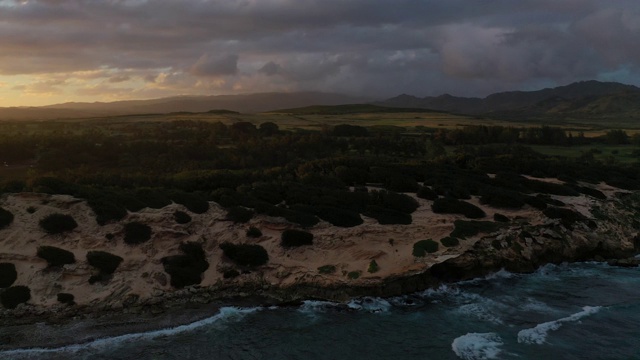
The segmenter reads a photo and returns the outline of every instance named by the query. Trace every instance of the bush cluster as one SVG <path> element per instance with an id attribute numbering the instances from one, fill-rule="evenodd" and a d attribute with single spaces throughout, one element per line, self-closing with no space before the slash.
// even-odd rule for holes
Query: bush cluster
<path id="1" fill-rule="evenodd" d="M 0 207 L 0 229 L 6 228 L 7 227 L 12 223 L 14 219 L 14 215 L 9 211 Z"/>
<path id="2" fill-rule="evenodd" d="M 438 194 L 430 188 L 425 186 L 422 186 L 417 192 L 417 197 L 428 200 L 434 200 L 438 198 Z"/>
<path id="3" fill-rule="evenodd" d="M 313 245 L 313 234 L 308 232 L 299 230 L 292 229 L 288 229 L 282 232 L 281 239 L 281 246 L 288 248 L 301 246 L 306 245 Z"/>
<path id="4" fill-rule="evenodd" d="M 468 237 L 477 235 L 477 234 L 482 232 L 487 233 L 496 231 L 500 226 L 500 225 L 494 222 L 486 221 L 472 221 L 456 220 L 454 223 L 454 230 L 450 234 L 451 238 L 452 237 L 463 239 Z"/>
<path id="5" fill-rule="evenodd" d="M 439 247 L 438 243 L 431 239 L 421 240 L 415 243 L 414 242 L 412 254 L 417 257 L 424 257 L 428 253 L 433 253 L 437 251 Z"/>
<path id="6" fill-rule="evenodd" d="M 19 304 L 27 302 L 31 297 L 30 289 L 26 286 L 13 286 L 4 290 L 0 295 L 0 301 L 5 308 L 10 309 L 15 309 Z"/>
<path id="7" fill-rule="evenodd" d="M 317 268 L 317 269 L 320 274 L 331 274 L 335 273 L 336 269 L 337 268 L 333 265 L 324 265 Z"/>
<path id="8" fill-rule="evenodd" d="M 365 212 L 363 212 L 363 215 L 376 219 L 380 225 L 396 224 L 407 225 L 412 223 L 412 218 L 411 214 L 409 214 L 390 209 L 385 208 L 378 206 L 368 206 Z"/>
<path id="9" fill-rule="evenodd" d="M 17 272 L 14 263 L 0 263 L 0 288 L 6 288 L 11 286 L 17 279 Z"/>
<path id="10" fill-rule="evenodd" d="M 168 256 L 161 259 L 165 271 L 169 274 L 171 278 L 170 282 L 173 287 L 180 288 L 191 285 L 198 284 L 202 281 L 202 273 L 210 267 L 201 244 L 193 242 L 188 242 L 180 244 L 180 250 L 184 253 L 181 255 Z"/>
<path id="11" fill-rule="evenodd" d="M 563 225 L 569 228 L 577 221 L 583 221 L 588 219 L 585 216 L 579 213 L 569 209 L 554 207 L 550 207 L 543 211 L 543 214 L 549 218 L 554 219 L 560 219 Z"/>
<path id="12" fill-rule="evenodd" d="M 380 270 L 379 266 L 375 260 L 371 260 L 369 264 L 368 269 L 367 271 L 370 273 L 374 273 Z"/>
<path id="13" fill-rule="evenodd" d="M 493 217 L 494 221 L 499 222 L 506 223 L 510 222 L 510 220 L 507 216 L 497 213 L 495 213 Z"/>
<path id="14" fill-rule="evenodd" d="M 63 214 L 55 213 L 56 214 L 51 214 L 40 220 L 39 225 L 49 234 L 58 234 L 69 231 L 75 229 L 78 225 L 72 216 Z"/>
<path id="15" fill-rule="evenodd" d="M 57 266 L 62 266 L 66 264 L 70 264 L 75 263 L 75 257 L 73 253 L 69 251 L 55 247 L 51 246 L 40 246 L 37 250 L 37 256 L 47 261 L 48 265 L 52 267 Z"/>
<path id="16" fill-rule="evenodd" d="M 247 237 L 258 238 L 262 236 L 262 234 L 261 230 L 253 226 L 252 226 L 247 229 L 246 234 Z"/>
<path id="17" fill-rule="evenodd" d="M 75 299 L 74 295 L 69 293 L 58 293 L 57 296 L 57 301 L 64 304 L 71 305 L 75 304 L 74 298 Z"/>
<path id="18" fill-rule="evenodd" d="M 150 227 L 148 225 L 138 222 L 132 222 L 125 224 L 124 229 L 125 232 L 124 241 L 126 244 L 133 245 L 140 244 L 150 240 L 152 232 Z"/>
<path id="19" fill-rule="evenodd" d="M 103 274 L 108 275 L 113 274 L 123 260 L 123 258 L 119 256 L 107 252 L 101 251 L 89 251 L 86 256 L 88 264 L 96 268 Z"/>
<path id="20" fill-rule="evenodd" d="M 434 213 L 455 214 L 459 214 L 463 215 L 468 218 L 482 218 L 486 216 L 483 210 L 476 206 L 470 203 L 463 201 L 455 199 L 449 198 L 440 198 L 436 199 L 432 205 L 432 209 Z"/>
<path id="21" fill-rule="evenodd" d="M 449 236 L 449 237 L 442 238 L 440 241 L 444 247 L 453 247 L 459 245 L 459 239 L 454 237 Z"/>
<path id="22" fill-rule="evenodd" d="M 232 261 L 241 266 L 255 267 L 263 265 L 267 263 L 269 259 L 267 251 L 262 246 L 254 244 L 234 244 L 226 242 L 219 246 L 223 250 L 223 254 Z"/>
<path id="23" fill-rule="evenodd" d="M 235 206 L 228 209 L 226 219 L 232 221 L 236 223 L 245 223 L 249 221 L 254 215 L 254 211 L 241 206 Z"/>
<path id="24" fill-rule="evenodd" d="M 185 212 L 177 210 L 176 210 L 173 215 L 175 222 L 179 224 L 186 224 L 192 221 L 192 219 L 190 215 Z"/>

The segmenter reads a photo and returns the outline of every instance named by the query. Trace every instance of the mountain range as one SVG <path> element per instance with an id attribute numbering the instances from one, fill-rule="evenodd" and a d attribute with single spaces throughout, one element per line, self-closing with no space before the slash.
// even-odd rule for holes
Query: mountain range
<path id="1" fill-rule="evenodd" d="M 640 87 L 613 82 L 601 82 L 592 80 L 573 83 L 569 85 L 532 91 L 517 91 L 494 93 L 484 98 L 458 97 L 446 94 L 434 97 L 427 97 L 421 98 L 405 94 L 382 101 L 376 102 L 377 105 L 406 108 L 422 108 L 471 115 L 487 115 L 497 117 L 513 117 L 526 118 L 563 115 L 568 116 L 597 116 L 619 114 L 640 114 Z"/>
<path id="2" fill-rule="evenodd" d="M 313 106 L 327 106 L 351 104 L 370 104 L 387 107 L 410 109 L 426 109 L 453 113 L 525 120 L 555 117 L 604 119 L 611 118 L 640 119 L 640 87 L 613 82 L 601 82 L 592 80 L 572 83 L 568 85 L 532 91 L 515 91 L 495 93 L 483 98 L 469 97 L 459 97 L 447 94 L 433 97 L 420 97 L 404 94 L 385 100 L 372 102 L 369 98 L 322 92 L 262 93 L 239 95 L 199 96 L 180 96 L 148 100 L 137 100 L 87 103 L 75 102 L 38 107 L 18 107 L 0 108 L 0 120 L 43 120 L 110 116 L 136 114 L 160 114 L 176 112 L 205 112 L 218 109 L 222 109 L 246 113 L 252 113 L 290 109 Z"/>

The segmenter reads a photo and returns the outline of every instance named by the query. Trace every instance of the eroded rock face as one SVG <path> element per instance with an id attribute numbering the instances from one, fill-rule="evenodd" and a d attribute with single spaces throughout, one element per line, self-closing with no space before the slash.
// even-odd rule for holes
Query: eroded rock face
<path id="1" fill-rule="evenodd" d="M 242 225 L 225 222 L 225 211 L 213 203 L 208 213 L 195 215 L 188 225 L 177 225 L 171 216 L 180 207 L 174 204 L 162 209 L 147 209 L 129 215 L 124 221 L 141 221 L 153 227 L 153 238 L 148 242 L 134 246 L 122 243 L 122 224 L 116 223 L 98 226 L 85 203 L 66 196 L 47 197 L 49 208 L 42 206 L 41 212 L 65 210 L 79 220 L 79 228 L 64 236 L 55 237 L 33 233 L 26 237 L 20 227 L 37 229 L 37 223 L 24 209 L 32 203 L 41 203 L 45 194 L 25 196 L 13 196 L 2 200 L 18 214 L 13 224 L 0 234 L 0 262 L 15 262 L 18 275 L 17 284 L 29 283 L 33 296 L 29 302 L 18 307 L 20 319 L 43 317 L 43 313 L 58 318 L 71 314 L 109 311 L 133 313 L 160 312 L 171 306 L 183 306 L 187 303 L 205 303 L 221 299 L 256 298 L 262 303 L 286 303 L 309 299 L 321 299 L 341 301 L 360 296 L 394 296 L 423 290 L 441 283 L 475 278 L 503 269 L 513 272 L 531 272 L 541 265 L 569 261 L 598 260 L 621 266 L 637 266 L 637 260 L 624 260 L 640 251 L 639 223 L 636 219 L 640 202 L 640 195 L 609 196 L 605 201 L 577 197 L 561 200 L 584 216 L 567 226 L 559 219 L 549 219 L 536 210 L 527 208 L 507 214 L 512 221 L 492 233 L 482 233 L 460 240 L 460 244 L 419 258 L 412 255 L 411 248 L 416 241 L 428 238 L 440 239 L 451 234 L 456 216 L 434 214 L 430 209 L 430 201 L 421 199 L 412 225 L 380 225 L 367 217 L 364 224 L 350 228 L 336 228 L 327 223 L 321 223 L 308 230 L 314 234 L 314 245 L 291 249 L 280 247 L 280 234 L 291 225 L 268 226 L 278 219 L 257 217 Z M 34 245 L 43 242 L 70 249 L 81 260 L 89 250 L 104 250 L 121 256 L 124 260 L 109 279 L 88 284 L 93 269 L 83 260 L 59 269 L 45 271 L 46 263 L 35 256 Z M 162 269 L 161 258 L 179 253 L 179 244 L 187 241 L 200 243 L 211 266 L 202 274 L 202 283 L 182 289 L 171 288 L 170 278 Z M 240 269 L 237 276 L 225 279 L 223 270 L 235 266 L 219 252 L 219 244 L 225 241 L 237 243 L 252 242 L 265 247 L 269 254 L 269 263 L 253 269 Z M 61 307 L 55 297 L 60 292 L 74 294 L 77 304 Z M 245 234 L 248 225 L 262 227 L 263 236 L 249 240 Z M 365 270 L 373 258 L 382 270 L 371 275 Z M 0 309 L 0 322 L 15 317 L 12 311 Z M 318 268 L 330 263 L 336 270 L 329 274 L 320 273 Z M 350 279 L 347 274 L 357 269 L 363 274 L 357 279 Z M 486 214 L 492 214 L 496 209 L 484 207 Z"/>

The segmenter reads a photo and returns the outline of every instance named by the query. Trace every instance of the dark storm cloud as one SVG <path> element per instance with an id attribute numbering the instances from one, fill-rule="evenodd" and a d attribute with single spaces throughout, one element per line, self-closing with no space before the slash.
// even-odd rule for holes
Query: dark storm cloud
<path id="1" fill-rule="evenodd" d="M 560 84 L 571 81 L 625 74 L 625 78 L 613 79 L 638 84 L 640 69 L 640 47 L 635 46 L 640 32 L 640 3 L 636 0 L 447 0 L 349 0 L 203 0 L 193 1 L 163 0 L 31 0 L 27 1 L 1 1 L 0 9 L 0 74 L 70 74 L 74 72 L 108 70 L 104 78 L 111 83 L 124 83 L 137 79 L 169 91 L 173 85 L 177 91 L 188 91 L 190 84 L 199 86 L 198 91 L 214 92 L 218 89 L 289 90 L 303 89 L 354 92 L 385 96 L 403 92 L 425 95 L 447 91 L 468 96 L 492 91 Z"/>

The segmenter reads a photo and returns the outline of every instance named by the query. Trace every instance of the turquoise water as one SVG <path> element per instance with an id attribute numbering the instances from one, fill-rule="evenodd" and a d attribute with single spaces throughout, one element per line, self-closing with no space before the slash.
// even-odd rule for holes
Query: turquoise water
<path id="1" fill-rule="evenodd" d="M 548 265 L 531 274 L 522 275 L 500 272 L 486 278 L 449 285 L 420 293 L 389 299 L 365 298 L 342 304 L 309 301 L 297 308 L 223 308 L 218 315 L 192 324 L 175 328 L 97 340 L 92 342 L 55 349 L 25 349 L 0 353 L 0 359 L 350 359 L 624 359 L 640 359 L 640 268 L 617 268 L 596 262 L 565 265 Z"/>

